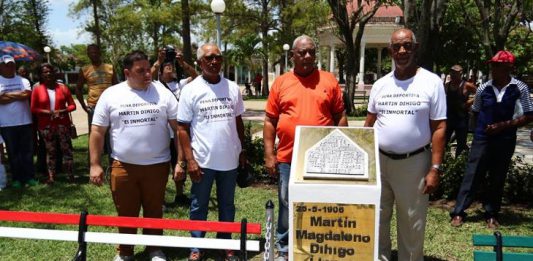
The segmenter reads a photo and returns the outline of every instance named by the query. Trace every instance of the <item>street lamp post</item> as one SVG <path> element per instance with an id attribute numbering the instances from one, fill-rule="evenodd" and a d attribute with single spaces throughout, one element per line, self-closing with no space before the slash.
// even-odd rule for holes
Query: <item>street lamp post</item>
<path id="1" fill-rule="evenodd" d="M 288 52 L 290 48 L 289 44 L 285 44 L 283 45 L 283 49 L 285 52 L 285 70 L 283 71 L 287 72 L 288 70 Z"/>
<path id="2" fill-rule="evenodd" d="M 47 55 L 47 63 L 50 63 L 50 56 L 51 48 L 49 46 L 45 46 L 43 49 L 44 51 Z"/>
<path id="3" fill-rule="evenodd" d="M 223 12 L 224 12 L 225 8 L 225 4 L 224 0 L 213 0 L 211 3 L 211 9 L 215 14 L 216 18 L 217 32 L 217 45 L 220 49 L 221 47 L 221 32 L 220 17 Z"/>

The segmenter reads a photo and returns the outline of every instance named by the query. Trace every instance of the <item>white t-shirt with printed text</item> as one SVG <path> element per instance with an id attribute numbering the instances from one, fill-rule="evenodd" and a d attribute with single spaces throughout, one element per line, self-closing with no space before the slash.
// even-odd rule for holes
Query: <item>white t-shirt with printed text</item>
<path id="1" fill-rule="evenodd" d="M 176 98 L 178 101 L 180 97 L 180 94 L 185 85 L 187 85 L 189 80 L 187 79 L 189 78 L 186 78 L 179 81 L 174 81 L 167 83 L 166 84 L 167 89 L 171 91 Z M 168 126 L 169 134 L 171 139 L 173 139 L 175 135 L 174 136 L 174 132 L 170 126 L 169 124 Z M 160 81 L 156 81 L 162 85 L 166 85 L 159 80 Z"/>
<path id="2" fill-rule="evenodd" d="M 30 110 L 29 99 L 25 99 L 11 102 L 6 104 L 0 104 L 0 127 L 7 127 L 25 125 L 32 123 L 32 119 Z M 31 91 L 31 87 L 28 80 L 17 75 L 12 78 L 5 78 L 0 75 L 0 94 L 12 92 Z"/>
<path id="3" fill-rule="evenodd" d="M 420 68 L 414 77 L 406 80 L 399 80 L 394 77 L 394 71 L 388 74 L 375 82 L 371 90 L 368 107 L 368 111 L 377 115 L 377 119 L 374 125 L 378 135 L 379 148 L 385 151 L 399 154 L 411 152 L 424 146 L 431 142 L 431 137 L 430 120 L 442 120 L 446 119 L 446 98 L 443 84 L 441 79 L 436 75 L 422 68 Z"/>
<path id="4" fill-rule="evenodd" d="M 204 80 L 201 75 L 191 82 L 182 90 L 179 104 L 178 115 L 178 121 L 184 123 L 190 123 L 191 144 L 195 158 L 201 168 L 207 168 L 222 171 L 226 171 L 236 169 L 239 163 L 238 161 L 241 150 L 241 145 L 236 126 L 236 117 L 244 113 L 245 110 L 240 90 L 237 84 L 224 78 L 217 84 L 211 84 Z"/>
<path id="5" fill-rule="evenodd" d="M 170 160 L 170 153 L 169 146 L 170 140 L 167 127 L 168 121 L 176 118 L 178 104 L 174 96 L 162 85 L 158 83 L 151 83 L 146 90 L 137 90 L 132 88 L 124 81 L 105 90 L 101 96 L 96 106 L 92 124 L 99 126 L 109 127 L 112 152 L 111 157 L 122 162 L 140 165 L 148 165 L 166 162 Z"/>
<path id="6" fill-rule="evenodd" d="M 184 86 L 188 84 L 188 78 L 186 78 L 179 81 L 173 81 L 165 84 L 167 85 L 169 90 L 173 93 L 175 97 L 179 100 L 182 89 L 183 91 Z"/>

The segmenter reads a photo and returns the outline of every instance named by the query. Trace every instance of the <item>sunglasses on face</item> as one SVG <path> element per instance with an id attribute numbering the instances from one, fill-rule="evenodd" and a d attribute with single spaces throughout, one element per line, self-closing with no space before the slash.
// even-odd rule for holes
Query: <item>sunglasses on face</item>
<path id="1" fill-rule="evenodd" d="M 414 47 L 414 44 L 410 42 L 406 42 L 408 43 L 399 43 L 391 44 L 391 46 L 392 50 L 396 52 L 400 50 L 403 47 L 405 51 L 412 51 Z"/>
<path id="2" fill-rule="evenodd" d="M 211 62 L 215 60 L 217 61 L 221 61 L 223 57 L 222 55 L 208 55 L 210 56 L 205 56 L 203 57 L 206 61 Z"/>
<path id="3" fill-rule="evenodd" d="M 316 54 L 316 50 L 315 49 L 311 49 L 307 50 L 296 50 L 295 53 L 300 56 L 303 57 L 305 57 L 307 53 L 308 54 L 311 56 L 315 56 Z"/>

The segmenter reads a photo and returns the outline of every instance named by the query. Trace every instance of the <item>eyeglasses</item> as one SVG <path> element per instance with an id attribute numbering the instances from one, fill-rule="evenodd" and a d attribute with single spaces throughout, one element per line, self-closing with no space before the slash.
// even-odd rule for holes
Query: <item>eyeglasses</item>
<path id="1" fill-rule="evenodd" d="M 412 51 L 414 48 L 414 44 L 410 42 L 405 42 L 407 43 L 399 43 L 391 44 L 391 47 L 393 51 L 397 52 L 403 47 L 405 51 Z"/>
<path id="2" fill-rule="evenodd" d="M 302 57 L 305 57 L 307 53 L 308 54 L 311 56 L 315 56 L 316 54 L 316 50 L 314 49 L 304 49 L 302 50 L 296 50 L 294 53 Z"/>
<path id="3" fill-rule="evenodd" d="M 210 56 L 205 56 L 203 57 L 206 61 L 211 62 L 215 60 L 217 61 L 221 61 L 223 57 L 222 55 L 208 55 Z"/>

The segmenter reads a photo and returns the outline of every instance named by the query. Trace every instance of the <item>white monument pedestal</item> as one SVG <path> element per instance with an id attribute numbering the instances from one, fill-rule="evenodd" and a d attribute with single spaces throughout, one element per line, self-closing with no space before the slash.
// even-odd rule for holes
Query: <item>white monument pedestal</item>
<path id="1" fill-rule="evenodd" d="M 377 260 L 378 252 L 379 207 L 381 186 L 379 172 L 377 138 L 373 128 L 325 127 L 316 127 L 298 126 L 296 131 L 289 186 L 289 260 L 323 261 L 328 260 Z"/>

